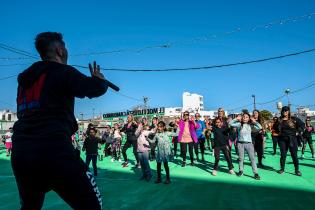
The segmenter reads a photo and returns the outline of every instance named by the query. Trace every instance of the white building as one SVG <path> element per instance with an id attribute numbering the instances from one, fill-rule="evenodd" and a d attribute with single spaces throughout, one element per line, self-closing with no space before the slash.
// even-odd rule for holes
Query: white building
<path id="1" fill-rule="evenodd" d="M 0 131 L 5 131 L 7 130 L 14 125 L 15 121 L 17 121 L 17 114 L 13 112 L 12 112 L 9 110 L 2 110 L 4 111 L 0 111 Z"/>
<path id="2" fill-rule="evenodd" d="M 183 111 L 196 112 L 204 111 L 204 106 L 203 97 L 204 96 L 193 93 L 193 94 L 188 92 L 184 92 L 183 95 Z"/>
<path id="3" fill-rule="evenodd" d="M 315 111 L 310 110 L 310 108 L 304 107 L 298 107 L 297 109 L 297 113 L 298 115 L 307 116 L 315 116 Z"/>

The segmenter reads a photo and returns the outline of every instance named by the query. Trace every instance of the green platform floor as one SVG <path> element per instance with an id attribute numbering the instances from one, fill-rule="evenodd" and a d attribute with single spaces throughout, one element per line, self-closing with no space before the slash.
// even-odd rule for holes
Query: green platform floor
<path id="1" fill-rule="evenodd" d="M 244 209 L 248 209 L 252 210 L 257 209 L 265 210 L 284 209 L 299 209 L 308 210 L 315 209 L 315 159 L 312 158 L 308 147 L 306 151 L 304 160 L 300 160 L 300 169 L 303 175 L 301 178 L 294 175 L 294 169 L 291 157 L 288 155 L 286 167 L 286 173 L 281 175 L 274 171 L 279 169 L 279 148 L 276 156 L 271 155 L 272 147 L 271 140 L 267 140 L 267 145 L 265 153 L 266 158 L 263 161 L 267 169 L 259 169 L 259 173 L 262 179 L 258 181 L 254 179 L 247 156 L 245 164 L 245 176 L 239 177 L 228 174 L 225 160 L 220 161 L 220 166 L 218 174 L 215 178 L 210 174 L 214 163 L 214 159 L 207 150 L 206 163 L 196 163 L 194 167 L 188 166 L 183 169 L 180 165 L 181 161 L 179 158 L 170 164 L 171 179 L 172 183 L 168 185 L 161 184 L 157 185 L 153 183 L 156 176 L 156 163 L 151 161 L 151 166 L 154 176 L 151 182 L 139 181 L 140 173 L 140 169 L 134 169 L 132 164 L 129 168 L 122 168 L 119 162 L 112 163 L 109 157 L 103 160 L 98 162 L 99 174 L 97 181 L 100 190 L 103 196 L 104 209 L 181 209 L 236 209 L 240 210 Z M 19 208 L 19 198 L 15 180 L 12 174 L 9 158 L 5 157 L 4 150 L 0 156 L 0 209 L 14 210 Z M 55 210 L 71 209 L 53 192 L 48 192 L 46 197 L 43 209 Z M 237 156 L 233 153 L 234 166 L 238 172 Z M 132 163 L 134 163 L 131 148 L 128 153 Z M 300 157 L 301 151 L 298 152 Z"/>

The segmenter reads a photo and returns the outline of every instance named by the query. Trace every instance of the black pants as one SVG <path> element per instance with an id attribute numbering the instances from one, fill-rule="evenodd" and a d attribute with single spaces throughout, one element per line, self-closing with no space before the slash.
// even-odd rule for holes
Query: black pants
<path id="1" fill-rule="evenodd" d="M 252 138 L 254 146 L 254 148 L 257 154 L 258 160 L 258 164 L 262 164 L 263 152 L 263 136 L 259 133 L 255 133 L 257 134 L 252 134 Z"/>
<path id="2" fill-rule="evenodd" d="M 176 137 L 178 136 L 174 137 L 174 156 L 178 155 L 177 154 L 177 150 L 179 142 L 178 141 L 178 137 Z"/>
<path id="3" fill-rule="evenodd" d="M 205 138 L 204 137 L 198 138 L 198 142 L 195 147 L 195 153 L 197 149 L 197 153 L 196 154 L 198 158 L 198 145 L 200 145 L 200 151 L 203 156 L 205 152 Z"/>
<path id="4" fill-rule="evenodd" d="M 272 136 L 273 146 L 273 154 L 276 154 L 277 144 L 278 144 L 279 138 L 278 136 Z"/>
<path id="5" fill-rule="evenodd" d="M 80 209 L 85 210 L 102 208 L 102 199 L 94 178 L 92 173 L 88 169 L 86 165 L 79 156 L 76 155 L 74 151 L 66 151 L 62 153 L 56 149 L 51 152 L 46 151 L 26 152 L 19 152 L 13 151 L 11 162 L 16 181 L 18 188 L 21 201 L 21 210 L 37 210 L 41 209 L 43 204 L 46 193 L 52 190 L 56 192 L 62 199 L 74 209 Z"/>
<path id="6" fill-rule="evenodd" d="M 298 143 L 296 137 L 290 137 L 292 138 L 286 137 L 280 137 L 279 140 L 279 145 L 281 154 L 280 163 L 281 170 L 283 170 L 285 169 L 285 165 L 287 153 L 288 150 L 290 150 L 291 155 L 294 165 L 296 171 L 300 170 L 299 169 L 299 163 L 297 155 L 298 147 Z"/>
<path id="7" fill-rule="evenodd" d="M 97 154 L 87 154 L 86 157 L 86 164 L 88 168 L 89 168 L 89 166 L 92 159 L 92 163 L 94 174 L 94 176 L 97 176 Z"/>
<path id="8" fill-rule="evenodd" d="M 229 171 L 233 169 L 233 165 L 231 160 L 229 146 L 227 145 L 224 146 L 218 146 L 214 148 L 215 162 L 214 166 L 214 170 L 217 170 L 218 169 L 218 165 L 220 158 L 220 151 L 222 151 L 228 164 Z"/>
<path id="9" fill-rule="evenodd" d="M 187 144 L 189 148 L 189 153 L 191 162 L 194 162 L 193 153 L 193 151 L 194 143 L 192 142 L 188 143 L 181 143 L 181 154 L 184 162 L 186 162 Z"/>
<path id="10" fill-rule="evenodd" d="M 104 156 L 106 157 L 111 155 L 111 149 L 109 147 L 112 145 L 109 143 L 105 143 L 104 152 Z"/>
<path id="11" fill-rule="evenodd" d="M 156 148 L 156 144 L 154 143 L 149 143 L 151 151 L 150 152 L 150 160 L 152 160 L 156 158 L 155 150 Z"/>
<path id="12" fill-rule="evenodd" d="M 133 142 L 127 141 L 126 142 L 123 147 L 122 152 L 125 163 L 126 162 L 128 161 L 126 152 L 128 148 L 132 147 L 131 146 L 133 147 L 133 151 L 137 164 L 139 164 L 139 162 L 137 152 L 137 141 L 131 141 Z"/>
<path id="13" fill-rule="evenodd" d="M 166 174 L 166 179 L 170 179 L 170 174 L 169 169 L 168 162 L 164 162 L 164 167 Z M 161 167 L 162 163 L 157 162 L 157 177 L 160 181 L 161 179 Z"/>
<path id="14" fill-rule="evenodd" d="M 314 151 L 312 141 L 312 137 L 308 137 L 303 139 L 303 143 L 302 154 L 304 154 L 306 147 L 306 146 L 308 142 L 311 152 L 312 156 L 314 156 Z"/>

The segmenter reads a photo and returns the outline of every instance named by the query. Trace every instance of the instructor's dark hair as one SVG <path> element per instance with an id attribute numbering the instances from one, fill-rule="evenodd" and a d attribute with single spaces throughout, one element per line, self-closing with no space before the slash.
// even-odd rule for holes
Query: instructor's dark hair
<path id="1" fill-rule="evenodd" d="M 48 57 L 51 49 L 52 44 L 58 42 L 62 44 L 64 44 L 62 34 L 57 32 L 45 32 L 38 34 L 35 39 L 35 45 L 36 49 L 40 55 L 41 58 L 44 59 Z"/>

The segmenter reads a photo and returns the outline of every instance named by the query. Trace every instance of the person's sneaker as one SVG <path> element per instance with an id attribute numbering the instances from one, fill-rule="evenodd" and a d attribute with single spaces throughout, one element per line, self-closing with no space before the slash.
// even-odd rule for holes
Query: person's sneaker
<path id="1" fill-rule="evenodd" d="M 122 162 L 122 161 L 119 157 L 118 162 Z"/>
<path id="2" fill-rule="evenodd" d="M 213 170 L 212 173 L 213 176 L 216 176 L 217 175 L 217 171 L 215 170 Z"/>
<path id="3" fill-rule="evenodd" d="M 122 166 L 124 168 L 129 166 L 129 163 L 128 162 L 124 162 Z"/>
<path id="4" fill-rule="evenodd" d="M 277 171 L 277 173 L 282 174 L 284 173 L 284 170 L 281 169 Z"/>
<path id="5" fill-rule="evenodd" d="M 135 166 L 135 168 L 139 168 L 137 169 L 141 168 L 141 166 L 138 162 Z"/>
<path id="6" fill-rule="evenodd" d="M 194 166 L 194 162 L 192 162 L 191 161 L 190 166 Z"/>
<path id="7" fill-rule="evenodd" d="M 113 158 L 112 157 L 111 162 L 114 162 L 115 160 L 115 158 Z"/>
<path id="8" fill-rule="evenodd" d="M 241 176 L 243 175 L 243 171 L 239 171 L 236 175 L 240 177 Z"/>
<path id="9" fill-rule="evenodd" d="M 151 182 L 150 181 L 152 177 L 152 175 L 148 175 L 145 179 L 147 182 Z"/>
<path id="10" fill-rule="evenodd" d="M 181 167 L 185 167 L 186 166 L 186 162 L 182 162 L 182 163 Z"/>
<path id="11" fill-rule="evenodd" d="M 301 159 L 304 159 L 304 154 L 302 154 L 301 157 Z"/>
<path id="12" fill-rule="evenodd" d="M 257 174 L 255 174 L 254 177 L 256 180 L 260 180 L 260 176 Z"/>
<path id="13" fill-rule="evenodd" d="M 166 179 L 164 182 L 164 184 L 170 184 L 171 183 L 170 179 Z"/>
<path id="14" fill-rule="evenodd" d="M 234 175 L 235 175 L 235 173 L 233 169 L 231 170 L 229 170 L 229 174 Z"/>
<path id="15" fill-rule="evenodd" d="M 214 150 L 212 150 L 212 156 L 214 156 Z"/>
<path id="16" fill-rule="evenodd" d="M 295 174 L 298 176 L 302 176 L 302 173 L 300 171 L 296 171 Z"/>
<path id="17" fill-rule="evenodd" d="M 154 183 L 157 184 L 161 183 L 161 179 L 158 178 Z"/>

